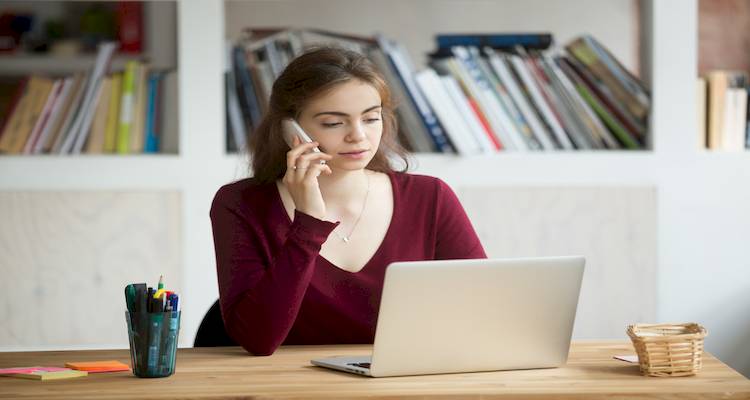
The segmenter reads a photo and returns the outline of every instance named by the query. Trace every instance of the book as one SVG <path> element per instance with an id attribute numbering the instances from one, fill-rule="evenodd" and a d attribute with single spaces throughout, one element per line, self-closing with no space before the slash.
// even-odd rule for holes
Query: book
<path id="1" fill-rule="evenodd" d="M 626 149 L 638 149 L 641 147 L 637 139 L 622 126 L 602 104 L 600 100 L 585 84 L 569 64 L 565 63 L 565 59 L 561 59 L 562 62 L 559 65 L 567 75 L 571 79 L 580 95 L 618 140 Z"/>
<path id="2" fill-rule="evenodd" d="M 573 107 L 577 110 L 577 114 L 582 124 L 588 127 L 591 137 L 600 140 L 610 149 L 617 149 L 621 148 L 618 141 L 612 135 L 577 91 L 570 77 L 563 72 L 559 65 L 561 55 L 553 57 L 549 56 L 545 56 L 545 61 L 564 89 L 565 93 L 569 96 Z"/>
<path id="3" fill-rule="evenodd" d="M 453 65 L 453 71 L 459 75 L 479 104 L 497 136 L 505 149 L 525 151 L 530 149 L 501 103 L 494 90 L 478 66 L 470 57 L 469 51 L 463 47 L 457 46 L 452 48 L 455 58 L 447 64 Z"/>
<path id="4" fill-rule="evenodd" d="M 33 76 L 30 80 L 29 85 L 29 89 L 26 95 L 29 96 L 28 101 L 22 109 L 22 113 L 18 122 L 11 134 L 11 141 L 6 151 L 12 154 L 19 154 L 23 152 L 24 147 L 37 123 L 44 109 L 51 92 L 54 85 L 54 80 L 45 77 Z"/>
<path id="5" fill-rule="evenodd" d="M 498 78 L 505 86 L 511 98 L 522 116 L 527 123 L 534 138 L 535 145 L 531 148 L 537 150 L 541 149 L 541 145 L 536 138 L 549 137 L 548 129 L 541 121 L 538 114 L 531 104 L 529 98 L 525 95 L 524 90 L 515 76 L 509 63 L 508 55 L 494 52 L 492 49 L 486 49 L 490 65 Z"/>
<path id="6" fill-rule="evenodd" d="M 638 138 L 641 142 L 645 141 L 647 130 L 646 122 L 638 119 L 629 112 L 622 102 L 617 99 L 610 88 L 593 75 L 586 67 L 573 57 L 562 56 L 567 64 L 573 68 L 591 92 L 595 94 L 600 99 L 602 103 L 624 127 Z"/>
<path id="7" fill-rule="evenodd" d="M 482 122 L 476 109 L 472 105 L 465 93 L 457 81 L 453 76 L 448 75 L 439 77 L 447 93 L 453 102 L 453 106 L 464 121 L 469 132 L 473 137 L 478 147 L 474 150 L 478 153 L 492 153 L 501 149 L 491 140 L 491 136 Z"/>
<path id="8" fill-rule="evenodd" d="M 111 80 L 109 101 L 105 131 L 104 146 L 104 153 L 114 153 L 116 149 L 118 124 L 119 124 L 120 103 L 122 95 L 122 86 L 123 72 L 116 72 L 111 75 Z"/>
<path id="9" fill-rule="evenodd" d="M 116 142 L 116 152 L 122 154 L 126 154 L 130 152 L 130 145 L 131 141 L 130 136 L 134 118 L 134 113 L 137 81 L 142 67 L 141 63 L 135 60 L 127 61 L 122 80 L 119 119 Z"/>
<path id="10" fill-rule="evenodd" d="M 142 63 L 135 78 L 134 89 L 133 118 L 130 131 L 130 147 L 129 151 L 136 154 L 144 152 L 145 144 L 145 118 L 147 103 L 147 83 L 149 71 L 149 67 Z"/>
<path id="11" fill-rule="evenodd" d="M 138 54 L 142 52 L 144 43 L 144 27 L 143 6 L 142 2 L 133 1 L 116 2 L 117 36 L 120 46 L 120 50 L 124 53 Z"/>
<path id="12" fill-rule="evenodd" d="M 41 112 L 37 118 L 33 128 L 23 148 L 22 153 L 25 154 L 32 154 L 36 143 L 40 138 L 45 127 L 48 126 L 53 109 L 61 93 L 63 86 L 63 79 L 55 79 Z"/>
<path id="13" fill-rule="evenodd" d="M 566 95 L 566 91 L 549 66 L 545 63 L 540 55 L 535 55 L 527 61 L 535 76 L 544 97 L 551 109 L 555 118 L 562 127 L 566 135 L 565 139 L 568 139 L 568 150 L 575 149 L 589 149 L 594 148 L 599 149 L 606 148 L 600 137 L 588 131 L 588 127 L 579 120 L 575 109 Z"/>
<path id="14" fill-rule="evenodd" d="M 232 136 L 233 146 L 237 151 L 242 152 L 247 151 L 247 127 L 243 118 L 236 89 L 236 79 L 234 70 L 232 66 L 233 54 L 233 47 L 228 40 L 225 46 L 225 69 L 224 73 L 225 81 L 225 95 L 227 119 Z"/>
<path id="15" fill-rule="evenodd" d="M 85 153 L 104 153 L 107 119 L 110 106 L 110 97 L 112 94 L 112 89 L 113 80 L 111 76 L 107 76 L 102 82 L 100 95 L 97 102 L 92 123 L 85 146 Z"/>
<path id="16" fill-rule="evenodd" d="M 162 136 L 160 140 L 160 153 L 177 154 L 179 150 L 179 119 L 177 118 L 178 98 L 178 73 L 175 69 L 167 72 L 163 79 L 163 84 L 162 88 L 163 94 L 160 101 L 160 106 L 163 111 L 160 120 Z"/>
<path id="17" fill-rule="evenodd" d="M 530 127 L 510 96 L 506 88 L 494 72 L 486 59 L 481 54 L 479 48 L 472 47 L 468 47 L 469 55 L 472 60 L 478 67 L 487 80 L 494 91 L 502 107 L 519 133 L 530 149 L 539 149 L 539 143 L 534 137 Z"/>
<path id="18" fill-rule="evenodd" d="M 584 65 L 599 79 L 609 88 L 617 99 L 624 104 L 629 111 L 638 119 L 643 120 L 647 117 L 650 102 L 647 95 L 627 84 L 624 76 L 623 69 L 619 65 L 607 60 L 602 51 L 600 46 L 596 45 L 590 36 L 582 36 L 573 41 L 566 46 L 567 51 Z"/>
<path id="19" fill-rule="evenodd" d="M 369 52 L 370 58 L 384 76 L 390 87 L 392 100 L 396 110 L 396 115 L 398 119 L 399 138 L 408 150 L 419 152 L 435 152 L 434 144 L 426 130 L 425 126 L 421 120 L 415 105 L 409 98 L 402 81 L 397 76 L 393 66 L 389 62 L 380 48 L 374 48 Z"/>
<path id="20" fill-rule="evenodd" d="M 4 79 L 0 82 L 0 138 L 1 138 L 8 121 L 13 114 L 18 103 L 24 93 L 26 85 L 28 82 L 28 77 L 24 77 L 20 78 L 9 78 L 9 82 Z"/>
<path id="21" fill-rule="evenodd" d="M 238 92 L 238 98 L 242 107 L 243 114 L 246 124 L 251 130 L 257 128 L 262 118 L 262 114 L 252 79 L 247 65 L 245 52 L 241 46 L 233 46 L 232 54 L 233 68 L 236 79 L 236 88 Z"/>
<path id="22" fill-rule="evenodd" d="M 745 135 L 747 119 L 746 111 L 747 107 L 747 93 L 745 88 L 746 82 L 744 76 L 736 76 L 730 81 L 729 86 L 725 94 L 724 109 L 724 117 L 721 149 L 728 151 L 740 151 L 744 150 Z"/>
<path id="23" fill-rule="evenodd" d="M 91 72 L 79 74 L 74 75 L 74 83 L 71 90 L 71 94 L 63 107 L 61 116 L 57 124 L 53 127 L 49 141 L 44 146 L 42 151 L 46 153 L 59 153 L 65 139 L 67 133 L 70 129 L 81 106 L 83 96 L 84 96 L 86 82 Z"/>
<path id="24" fill-rule="evenodd" d="M 481 34 L 458 33 L 448 34 L 439 34 L 435 36 L 438 49 L 443 48 L 447 49 L 454 46 L 475 47 L 482 48 L 487 47 L 497 49 L 513 49 L 519 46 L 529 49 L 546 49 L 552 44 L 552 34 L 545 32 L 541 33 L 503 33 Z"/>
<path id="25" fill-rule="evenodd" d="M 545 150 L 554 150 L 558 148 L 569 149 L 570 144 L 563 129 L 550 109 L 531 73 L 528 66 L 520 56 L 513 54 L 507 54 L 507 60 L 519 79 L 523 92 L 527 94 L 530 108 L 537 111 L 538 119 L 547 129 L 543 130 L 544 134 L 540 134 L 537 138 L 540 142 Z M 548 135 L 550 131 L 553 135 Z M 553 137 L 557 139 L 556 143 Z"/>
<path id="26" fill-rule="evenodd" d="M 728 131 L 733 131 L 732 128 L 734 118 L 730 117 L 735 113 L 733 101 L 727 104 L 728 94 L 733 87 L 739 87 L 741 82 L 747 82 L 747 77 L 746 73 L 741 71 L 719 70 L 709 71 L 706 78 L 708 85 L 708 130 L 707 141 L 709 149 L 723 149 L 727 148 L 724 142 L 729 139 L 731 149 L 732 138 L 726 137 Z"/>
<path id="27" fill-rule="evenodd" d="M 430 105 L 440 120 L 441 124 L 445 129 L 458 153 L 462 155 L 468 155 L 480 153 L 481 149 L 475 139 L 469 135 L 469 127 L 459 113 L 452 99 L 435 71 L 430 69 L 426 69 L 416 74 L 415 79 Z"/>
<path id="28" fill-rule="evenodd" d="M 410 61 L 406 52 L 402 47 L 386 38 L 381 34 L 377 34 L 376 39 L 379 46 L 387 58 L 392 64 L 396 72 L 396 76 L 400 79 L 406 89 L 406 93 L 418 112 L 422 122 L 437 151 L 445 153 L 450 153 L 455 152 L 455 149 L 447 137 L 441 124 L 440 123 L 418 87 L 413 76 L 414 68 Z"/>
<path id="29" fill-rule="evenodd" d="M 98 99 L 101 93 L 101 84 L 108 70 L 113 55 L 118 45 L 113 42 L 104 42 L 99 45 L 96 58 L 91 72 L 88 76 L 86 84 L 85 92 L 81 101 L 81 105 L 70 128 L 66 133 L 65 138 L 60 149 L 60 154 L 73 153 L 78 154 L 81 150 L 89 132 L 94 113 Z"/>
<path id="30" fill-rule="evenodd" d="M 32 100 L 30 95 L 31 89 L 32 77 L 29 77 L 23 87 L 12 109 L 12 113 L 6 120 L 2 134 L 0 134 L 0 153 L 9 153 L 11 149 L 20 128 L 20 125 L 29 108 L 29 104 Z"/>
<path id="31" fill-rule="evenodd" d="M 44 148 L 48 146 L 51 141 L 51 136 L 59 127 L 60 123 L 64 117 L 65 106 L 69 104 L 75 82 L 74 76 L 62 79 L 59 93 L 56 97 L 52 106 L 48 119 L 44 125 L 35 141 L 29 151 L 30 154 L 39 154 L 43 152 Z"/>
<path id="32" fill-rule="evenodd" d="M 696 80 L 696 120 L 697 130 L 696 134 L 697 144 L 697 148 L 702 149 L 707 148 L 707 120 L 706 116 L 707 112 L 707 84 L 706 79 L 702 77 L 698 77 Z"/>
<path id="33" fill-rule="evenodd" d="M 145 137 L 144 150 L 145 153 L 157 153 L 159 150 L 159 143 L 161 135 L 160 131 L 161 127 L 160 121 L 161 107 L 162 84 L 163 72 L 158 71 L 149 74 L 147 85 L 147 101 L 144 133 Z"/>

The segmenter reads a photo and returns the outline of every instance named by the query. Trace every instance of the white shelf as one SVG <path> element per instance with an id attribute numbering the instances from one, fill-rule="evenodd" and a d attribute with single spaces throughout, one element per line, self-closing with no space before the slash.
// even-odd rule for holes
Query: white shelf
<path id="1" fill-rule="evenodd" d="M 90 190 L 135 189 L 174 189 L 182 187 L 182 169 L 184 162 L 178 155 L 94 155 L 60 156 L 42 155 L 38 156 L 0 156 L 0 187 L 4 190 Z"/>

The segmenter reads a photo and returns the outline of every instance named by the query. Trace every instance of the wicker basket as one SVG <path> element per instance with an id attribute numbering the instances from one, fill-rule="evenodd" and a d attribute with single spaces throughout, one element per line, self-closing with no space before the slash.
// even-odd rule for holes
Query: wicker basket
<path id="1" fill-rule="evenodd" d="M 687 323 L 685 324 L 643 324 L 629 325 L 627 331 L 632 341 L 638 356 L 641 373 L 650 376 L 663 377 L 688 376 L 696 374 L 701 368 L 704 339 L 707 335 L 706 330 L 701 326 L 695 323 Z"/>

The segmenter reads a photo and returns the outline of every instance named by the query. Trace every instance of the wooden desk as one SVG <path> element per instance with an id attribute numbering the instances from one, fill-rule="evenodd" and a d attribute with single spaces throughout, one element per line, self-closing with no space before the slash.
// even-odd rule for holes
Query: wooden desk
<path id="1" fill-rule="evenodd" d="M 577 342 L 572 347 L 568 364 L 562 368 L 537 370 L 492 372 L 389 378 L 370 378 L 318 368 L 310 365 L 309 359 L 337 355 L 359 355 L 368 353 L 371 346 L 303 346 L 282 348 L 270 357 L 253 357 L 236 347 L 192 349 L 179 349 L 175 375 L 168 378 L 138 379 L 129 372 L 108 373 L 60 381 L 36 381 L 0 377 L 0 398 L 26 399 L 31 398 L 58 399 L 62 398 L 95 399 L 231 398 L 236 399 L 265 398 L 365 398 L 376 399 L 418 397 L 466 398 L 585 399 L 750 399 L 750 381 L 710 355 L 705 355 L 703 370 L 697 376 L 678 378 L 654 378 L 640 376 L 637 365 L 612 359 L 613 355 L 634 354 L 631 344 L 623 341 L 611 342 Z M 19 366 L 63 366 L 65 362 L 116 359 L 130 364 L 128 350 L 105 350 L 101 351 L 80 351 L 0 353 L 0 368 Z"/>

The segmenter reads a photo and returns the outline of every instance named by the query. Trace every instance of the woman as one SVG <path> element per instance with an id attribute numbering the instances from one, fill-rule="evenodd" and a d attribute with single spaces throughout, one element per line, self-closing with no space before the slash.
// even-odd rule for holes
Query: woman
<path id="1" fill-rule="evenodd" d="M 396 128 L 388 86 L 369 60 L 355 52 L 334 48 L 321 48 L 304 54 L 292 61 L 274 83 L 268 112 L 250 140 L 254 177 L 226 185 L 218 191 L 211 207 L 221 309 L 228 335 L 254 355 L 270 355 L 282 344 L 373 343 L 385 269 L 390 262 L 440 259 L 487 258 L 481 244 L 454 192 L 440 179 L 392 171 L 388 158 L 399 156 L 405 161 L 404 152 L 396 143 Z M 295 138 L 291 150 L 284 140 L 281 120 L 293 117 L 315 142 L 306 144 Z M 321 152 L 310 151 L 317 146 Z"/>

